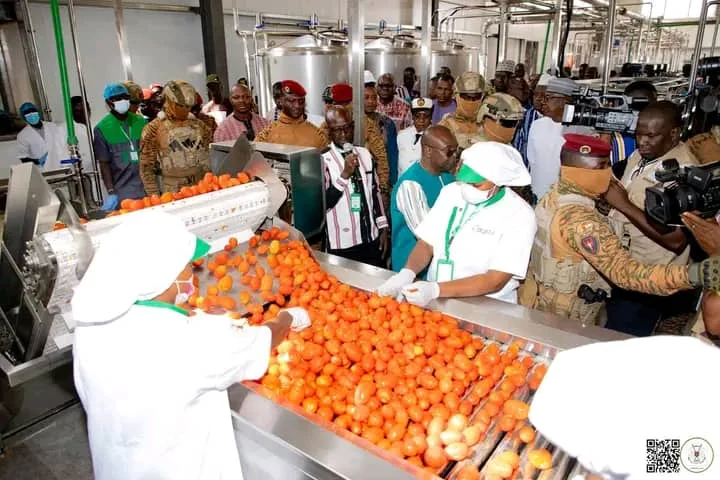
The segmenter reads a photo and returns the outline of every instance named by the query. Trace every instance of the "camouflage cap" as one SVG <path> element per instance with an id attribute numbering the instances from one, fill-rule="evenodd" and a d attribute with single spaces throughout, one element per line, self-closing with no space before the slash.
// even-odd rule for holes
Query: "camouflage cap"
<path id="1" fill-rule="evenodd" d="M 197 92 L 193 86 L 187 82 L 182 80 L 172 80 L 166 84 L 163 90 L 163 95 L 165 99 L 178 105 L 186 107 L 191 107 L 195 105 Z"/>
<path id="2" fill-rule="evenodd" d="M 458 93 L 483 93 L 485 90 L 485 79 L 479 73 L 473 72 L 465 72 L 455 81 L 455 88 Z"/>
<path id="3" fill-rule="evenodd" d="M 501 93 L 494 93 L 486 98 L 481 105 L 477 115 L 477 123 L 481 123 L 484 117 L 487 116 L 495 120 L 522 120 L 525 110 L 517 99 L 509 94 Z"/>
<path id="4" fill-rule="evenodd" d="M 130 96 L 130 101 L 133 103 L 138 104 L 143 101 L 143 96 L 142 87 L 134 82 L 130 81 L 126 81 L 122 83 L 126 88 Z"/>

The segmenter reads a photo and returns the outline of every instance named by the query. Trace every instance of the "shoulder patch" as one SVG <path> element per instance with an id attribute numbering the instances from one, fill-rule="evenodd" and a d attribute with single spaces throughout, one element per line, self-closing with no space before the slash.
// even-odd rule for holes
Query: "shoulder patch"
<path id="1" fill-rule="evenodd" d="M 582 238 L 581 243 L 582 248 L 589 254 L 596 255 L 598 250 L 598 241 L 597 236 L 589 235 Z"/>
<path id="2" fill-rule="evenodd" d="M 582 237 L 585 237 L 590 235 L 594 232 L 595 226 L 593 222 L 588 221 L 579 223 L 576 227 L 576 233 Z"/>

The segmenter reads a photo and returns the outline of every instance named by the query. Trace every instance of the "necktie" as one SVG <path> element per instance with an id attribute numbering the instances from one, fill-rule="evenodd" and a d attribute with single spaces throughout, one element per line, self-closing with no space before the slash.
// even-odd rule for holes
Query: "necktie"
<path id="1" fill-rule="evenodd" d="M 422 133 L 416 133 L 415 137 L 415 141 L 414 141 L 413 145 L 416 145 L 419 140 L 420 140 L 423 135 Z"/>
<path id="2" fill-rule="evenodd" d="M 253 141 L 255 137 L 255 133 L 252 125 L 251 120 L 242 120 L 242 121 L 246 128 L 246 136 L 249 141 Z"/>

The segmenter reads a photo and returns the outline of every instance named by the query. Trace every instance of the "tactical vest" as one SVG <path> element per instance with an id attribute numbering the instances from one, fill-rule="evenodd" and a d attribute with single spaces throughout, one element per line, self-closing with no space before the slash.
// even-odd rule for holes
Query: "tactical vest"
<path id="1" fill-rule="evenodd" d="M 188 186 L 197 183 L 205 173 L 210 170 L 209 157 L 209 146 L 205 144 L 203 137 L 203 125 L 198 121 L 186 121 L 181 124 L 174 123 L 166 118 L 163 122 L 164 132 L 158 132 L 160 136 L 166 136 L 167 138 L 159 138 L 158 160 L 162 173 L 164 187 L 163 191 L 176 191 L 183 186 Z"/>
<path id="2" fill-rule="evenodd" d="M 445 117 L 445 126 L 449 128 L 457 139 L 459 147 L 465 149 L 483 139 L 480 127 L 473 121 L 459 119 L 453 115 Z"/>
<path id="3" fill-rule="evenodd" d="M 594 202 L 589 198 L 576 194 L 558 194 L 556 189 L 541 199 L 536 209 L 537 231 L 532 251 L 525 289 L 529 290 L 527 298 L 522 293 L 520 303 L 532 308 L 558 314 L 579 321 L 584 325 L 596 324 L 605 305 L 604 301 L 590 304 L 578 296 L 579 287 L 584 284 L 595 290 L 601 289 L 610 294 L 610 286 L 600 274 L 584 259 L 553 259 L 552 251 L 551 224 L 557 212 L 561 207 L 572 205 L 582 205 L 594 209 Z"/>

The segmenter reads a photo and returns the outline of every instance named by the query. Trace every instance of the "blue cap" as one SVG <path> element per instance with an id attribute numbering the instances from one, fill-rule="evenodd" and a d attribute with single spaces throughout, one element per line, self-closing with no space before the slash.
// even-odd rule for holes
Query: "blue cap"
<path id="1" fill-rule="evenodd" d="M 19 114 L 23 116 L 29 112 L 34 111 L 39 111 L 35 104 L 34 104 L 30 102 L 24 102 L 19 108 Z"/>
<path id="2" fill-rule="evenodd" d="M 113 97 L 121 95 L 130 95 L 126 87 L 120 83 L 110 83 L 105 86 L 103 93 L 103 96 L 106 101 Z"/>

